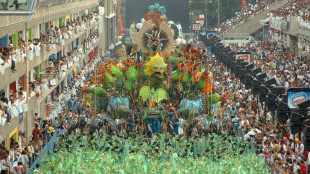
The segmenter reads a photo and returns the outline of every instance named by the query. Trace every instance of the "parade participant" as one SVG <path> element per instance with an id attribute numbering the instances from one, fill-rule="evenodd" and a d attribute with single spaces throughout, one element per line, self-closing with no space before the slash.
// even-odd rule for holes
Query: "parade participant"
<path id="1" fill-rule="evenodd" d="M 238 136 L 239 134 L 239 129 L 240 125 L 238 116 L 235 116 L 232 120 L 233 125 L 233 129 L 235 136 Z"/>
<path id="2" fill-rule="evenodd" d="M 201 115 L 199 115 L 198 119 L 198 123 L 201 128 L 204 128 L 205 122 L 204 117 L 203 119 Z"/>
<path id="3" fill-rule="evenodd" d="M 178 122 L 178 133 L 179 135 L 183 135 L 183 130 L 184 120 L 181 115 L 180 117 L 179 115 Z"/>
<path id="4" fill-rule="evenodd" d="M 178 125 L 176 124 L 177 120 L 177 117 L 176 112 L 174 107 L 171 107 L 168 111 L 168 117 L 170 121 L 173 126 L 173 129 L 176 134 L 178 134 Z"/>
<path id="5" fill-rule="evenodd" d="M 120 117 L 118 115 L 117 118 L 115 120 L 115 125 L 118 126 L 120 125 Z"/>

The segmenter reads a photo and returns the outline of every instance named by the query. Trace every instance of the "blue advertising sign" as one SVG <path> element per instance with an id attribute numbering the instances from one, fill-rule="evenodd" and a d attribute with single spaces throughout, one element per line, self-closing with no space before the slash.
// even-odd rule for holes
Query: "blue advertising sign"
<path id="1" fill-rule="evenodd" d="M 207 36 L 208 38 L 210 34 L 211 35 L 212 33 L 212 35 L 217 36 L 217 31 L 207 31 Z"/>
<path id="2" fill-rule="evenodd" d="M 302 102 L 308 99 L 310 99 L 310 88 L 289 88 L 287 94 L 288 100 L 288 105 L 291 110 L 298 109 L 297 105 Z"/>

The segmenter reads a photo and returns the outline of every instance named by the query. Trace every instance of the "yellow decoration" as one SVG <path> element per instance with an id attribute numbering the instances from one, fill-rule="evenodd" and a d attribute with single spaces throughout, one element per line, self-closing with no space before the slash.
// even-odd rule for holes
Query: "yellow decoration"
<path id="1" fill-rule="evenodd" d="M 71 20 L 71 16 L 69 15 L 68 16 L 67 14 L 66 19 L 69 23 Z"/>
<path id="2" fill-rule="evenodd" d="M 7 142 L 10 142 L 10 138 L 13 137 L 13 140 L 14 138 L 15 142 L 18 142 L 18 133 L 19 127 L 17 126 L 9 135 L 7 138 Z M 7 148 L 7 150 L 10 150 L 10 143 L 8 143 Z"/>
<path id="3" fill-rule="evenodd" d="M 74 76 L 77 76 L 77 68 L 75 68 L 74 71 Z"/>
<path id="4" fill-rule="evenodd" d="M 152 56 L 150 60 L 146 65 L 147 67 L 146 72 L 150 75 L 155 74 L 153 73 L 158 72 L 162 74 L 163 74 L 167 66 L 167 64 L 165 64 L 163 57 L 162 57 L 157 53 L 153 58 Z"/>

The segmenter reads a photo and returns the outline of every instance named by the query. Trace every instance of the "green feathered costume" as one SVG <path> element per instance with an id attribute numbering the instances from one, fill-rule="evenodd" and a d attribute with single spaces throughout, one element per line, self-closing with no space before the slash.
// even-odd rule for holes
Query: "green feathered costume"
<path id="1" fill-rule="evenodd" d="M 254 174 L 259 173 L 264 174 L 270 173 L 263 157 L 255 155 L 253 146 L 247 142 L 236 137 L 231 137 L 226 135 L 218 136 L 214 134 L 208 137 L 193 137 L 187 140 L 182 136 L 176 136 L 174 137 L 169 134 L 155 134 L 151 139 L 147 138 L 142 138 L 138 136 L 121 137 L 110 136 L 104 133 L 102 136 L 94 135 L 86 138 L 84 134 L 79 134 L 71 138 L 63 138 L 59 141 L 67 145 L 56 153 L 43 158 L 40 165 L 40 172 L 45 173 L 86 173 L 90 172 L 95 173 L 185 173 L 231 173 L 236 174 L 245 173 Z"/>

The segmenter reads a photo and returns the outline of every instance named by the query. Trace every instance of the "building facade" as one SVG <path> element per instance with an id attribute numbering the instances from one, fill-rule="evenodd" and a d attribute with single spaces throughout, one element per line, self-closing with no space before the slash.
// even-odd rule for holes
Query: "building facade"
<path id="1" fill-rule="evenodd" d="M 99 23 L 104 22 L 103 17 L 103 13 L 99 14 L 99 0 L 82 0 L 70 2 L 57 1 L 37 2 L 33 15 L 22 15 L 14 12 L 0 13 L 0 60 L 0 92 L 3 105 L 0 114 L 0 142 L 5 141 L 7 149 L 10 148 L 10 140 L 18 141 L 18 132 L 26 132 L 27 143 L 31 137 L 35 115 L 43 120 L 52 119 L 54 115 L 65 111 L 66 108 L 62 108 L 50 99 L 57 97 L 66 88 L 67 84 L 75 74 L 77 70 L 87 64 L 88 60 L 98 56 L 99 30 Z M 12 118 L 7 118 L 8 112 Z"/>

